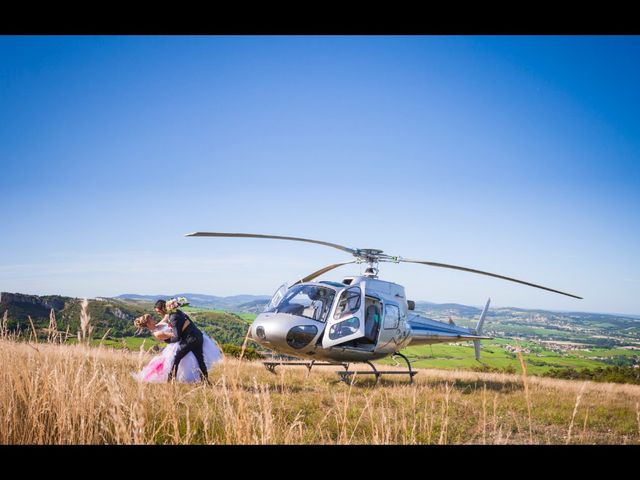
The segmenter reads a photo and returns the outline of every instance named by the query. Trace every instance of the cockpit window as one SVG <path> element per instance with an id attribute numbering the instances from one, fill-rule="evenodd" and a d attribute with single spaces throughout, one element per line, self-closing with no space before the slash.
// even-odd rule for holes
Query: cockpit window
<path id="1" fill-rule="evenodd" d="M 275 313 L 288 313 L 294 315 L 302 316 L 322 322 L 326 322 L 327 317 L 335 295 L 335 291 L 329 288 L 312 285 L 297 285 L 289 289 L 281 299 L 274 298 L 265 311 Z"/>
<path id="2" fill-rule="evenodd" d="M 264 309 L 263 311 L 266 312 L 272 311 L 280 302 L 285 294 L 287 290 L 286 284 L 282 284 L 278 289 Z"/>

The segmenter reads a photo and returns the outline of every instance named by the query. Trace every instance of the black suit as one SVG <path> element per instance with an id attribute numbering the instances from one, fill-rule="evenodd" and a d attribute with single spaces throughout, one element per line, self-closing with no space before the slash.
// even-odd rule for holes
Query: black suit
<path id="1" fill-rule="evenodd" d="M 173 365 L 168 378 L 169 383 L 176 376 L 179 363 L 189 352 L 193 352 L 201 371 L 201 375 L 203 380 L 209 384 L 207 368 L 204 360 L 203 349 L 203 337 L 202 333 L 194 324 L 186 314 L 179 310 L 169 316 L 169 322 L 176 328 L 177 334 L 177 341 L 179 344 L 175 357 Z M 190 321 L 189 326 L 183 331 L 186 320 Z"/>

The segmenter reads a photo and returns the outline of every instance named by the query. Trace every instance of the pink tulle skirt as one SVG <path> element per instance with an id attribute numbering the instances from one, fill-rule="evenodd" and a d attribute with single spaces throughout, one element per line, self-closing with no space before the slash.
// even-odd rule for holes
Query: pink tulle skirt
<path id="1" fill-rule="evenodd" d="M 168 343 L 161 353 L 153 357 L 143 369 L 139 372 L 131 374 L 134 378 L 141 382 L 160 383 L 167 382 L 169 373 L 171 369 L 179 343 Z M 194 354 L 190 352 L 179 363 L 176 379 L 176 381 L 190 383 L 200 381 L 200 370 Z M 209 372 L 211 372 L 214 365 L 223 360 L 224 356 L 216 341 L 208 337 L 203 331 L 203 352 L 205 363 Z"/>

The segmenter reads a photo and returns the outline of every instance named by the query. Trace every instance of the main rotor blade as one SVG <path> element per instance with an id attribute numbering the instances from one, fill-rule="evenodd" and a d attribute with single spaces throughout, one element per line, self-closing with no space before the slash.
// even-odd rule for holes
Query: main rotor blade
<path id="1" fill-rule="evenodd" d="M 334 264 L 327 266 L 310 274 L 294 283 L 292 286 L 301 283 L 308 282 L 321 275 L 331 270 L 344 265 L 354 263 L 356 262 L 354 261 L 349 262 Z"/>
<path id="2" fill-rule="evenodd" d="M 582 297 L 549 288 L 539 285 L 527 282 L 513 278 L 478 270 L 448 264 L 424 261 L 420 261 L 400 258 L 399 261 L 404 262 L 423 264 L 430 266 L 454 269 L 469 272 L 485 275 L 522 284 L 560 294 L 579 299 L 582 299 Z"/>
<path id="3" fill-rule="evenodd" d="M 310 239 L 295 237 L 270 235 L 239 233 L 204 232 L 193 232 L 184 236 L 203 237 L 235 237 L 254 238 L 277 239 L 298 241 L 318 244 L 336 248 L 351 254 L 356 255 L 357 251 L 353 249 L 340 245 L 332 243 Z"/>

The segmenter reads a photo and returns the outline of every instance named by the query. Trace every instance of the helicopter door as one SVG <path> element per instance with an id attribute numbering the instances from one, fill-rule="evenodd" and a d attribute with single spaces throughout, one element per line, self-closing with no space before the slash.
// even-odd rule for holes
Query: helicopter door
<path id="1" fill-rule="evenodd" d="M 359 338 L 365 335 L 364 309 L 365 305 L 365 283 L 363 282 L 358 285 L 344 290 L 339 297 L 333 310 L 332 315 L 328 318 L 325 333 L 322 342 L 322 346 L 326 348 Z"/>

